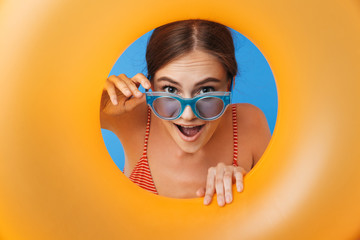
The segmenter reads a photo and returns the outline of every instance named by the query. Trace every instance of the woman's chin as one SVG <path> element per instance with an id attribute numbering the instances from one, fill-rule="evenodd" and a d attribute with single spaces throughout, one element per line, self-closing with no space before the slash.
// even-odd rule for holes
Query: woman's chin
<path id="1" fill-rule="evenodd" d="M 189 154 L 193 154 L 199 151 L 200 150 L 202 146 L 200 145 L 196 145 L 192 143 L 193 144 L 179 143 L 178 144 L 179 148 L 184 152 Z"/>

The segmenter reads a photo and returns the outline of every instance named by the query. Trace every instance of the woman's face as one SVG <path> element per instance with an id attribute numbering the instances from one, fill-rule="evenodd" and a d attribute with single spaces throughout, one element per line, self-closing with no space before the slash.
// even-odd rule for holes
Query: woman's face
<path id="1" fill-rule="evenodd" d="M 198 49 L 179 57 L 169 63 L 158 70 L 154 76 L 153 91 L 162 91 L 177 94 L 185 98 L 191 98 L 202 93 L 214 91 L 228 91 L 230 86 L 225 69 L 215 56 L 199 50 Z M 211 121 L 207 121 L 197 118 L 192 111 L 191 107 L 187 106 L 181 116 L 177 119 L 172 121 L 160 119 L 167 131 L 177 144 L 184 152 L 191 153 L 195 153 L 207 143 L 215 131 L 219 123 L 221 118 Z"/>

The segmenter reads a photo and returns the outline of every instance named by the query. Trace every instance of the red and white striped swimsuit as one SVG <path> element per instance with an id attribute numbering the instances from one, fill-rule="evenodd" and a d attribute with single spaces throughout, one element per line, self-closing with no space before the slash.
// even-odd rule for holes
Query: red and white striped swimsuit
<path id="1" fill-rule="evenodd" d="M 151 111 L 148 107 L 148 117 L 147 121 L 145 138 L 143 154 L 138 163 L 137 163 L 130 176 L 130 180 L 139 186 L 155 194 L 158 194 L 154 183 L 152 177 L 148 162 L 147 155 L 148 138 L 149 138 L 150 125 Z M 234 103 L 232 106 L 232 111 L 233 133 L 233 144 L 234 142 L 233 151 L 233 165 L 237 167 L 238 146 L 237 125 L 237 121 L 236 106 Z"/>

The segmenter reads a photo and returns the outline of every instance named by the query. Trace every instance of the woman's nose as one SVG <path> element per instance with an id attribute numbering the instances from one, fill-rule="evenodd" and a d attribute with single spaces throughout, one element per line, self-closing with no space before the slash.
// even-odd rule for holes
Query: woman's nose
<path id="1" fill-rule="evenodd" d="M 195 119 L 196 117 L 192 110 L 190 106 L 186 106 L 183 113 L 182 112 L 181 118 L 188 121 Z"/>

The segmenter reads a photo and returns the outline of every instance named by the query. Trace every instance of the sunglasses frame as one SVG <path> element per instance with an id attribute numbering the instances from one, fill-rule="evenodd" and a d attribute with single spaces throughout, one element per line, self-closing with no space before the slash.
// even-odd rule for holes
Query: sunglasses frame
<path id="1" fill-rule="evenodd" d="M 158 117 L 165 120 L 175 120 L 179 118 L 183 113 L 186 107 L 186 106 L 190 106 L 193 112 L 197 118 L 208 121 L 214 120 L 220 117 L 225 111 L 228 105 L 231 104 L 231 92 L 219 92 L 213 91 L 215 92 L 210 92 L 198 95 L 192 98 L 184 98 L 178 95 L 173 93 L 161 92 L 145 92 L 146 98 L 147 103 Z M 153 104 L 155 100 L 163 97 L 167 97 L 175 99 L 180 102 L 181 106 L 181 110 L 178 116 L 171 118 L 167 118 L 160 115 L 155 111 Z M 204 98 L 213 98 L 213 97 L 221 99 L 224 105 L 222 111 L 216 116 L 211 118 L 207 118 L 201 117 L 196 108 L 196 102 Z"/>

